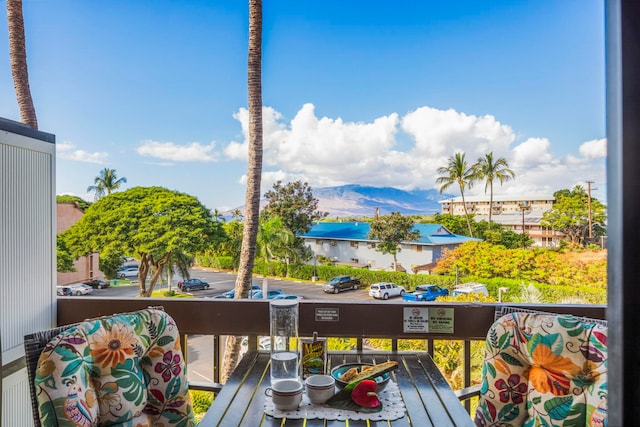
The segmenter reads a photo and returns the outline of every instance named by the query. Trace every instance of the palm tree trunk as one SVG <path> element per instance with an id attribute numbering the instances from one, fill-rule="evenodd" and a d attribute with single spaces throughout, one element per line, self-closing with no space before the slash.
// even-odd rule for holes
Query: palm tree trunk
<path id="1" fill-rule="evenodd" d="M 493 184 L 491 180 L 490 185 L 490 199 L 489 218 L 489 231 L 491 231 L 492 214 L 493 206 Z"/>
<path id="2" fill-rule="evenodd" d="M 468 225 L 469 233 L 470 237 L 473 237 L 473 233 L 468 213 L 465 200 L 463 187 L 461 186 L 460 185 L 461 196 L 463 204 L 463 208 L 465 213 L 465 217 Z"/>
<path id="3" fill-rule="evenodd" d="M 27 65 L 23 14 L 22 7 L 22 0 L 7 0 L 8 34 L 9 32 L 9 49 L 12 73 L 21 119 L 21 121 L 34 129 L 38 129 L 37 119 L 30 90 Z"/>
<path id="4" fill-rule="evenodd" d="M 263 146 L 261 75 L 262 20 L 262 0 L 249 0 L 249 38 L 248 61 L 248 98 L 249 120 L 249 149 L 247 183 L 245 210 L 245 218 L 238 274 L 235 286 L 235 298 L 247 298 L 252 282 L 252 271 L 254 267 L 257 235 L 259 227 L 259 217 Z M 235 368 L 240 350 L 241 339 L 237 337 L 229 337 L 226 348 L 221 375 L 224 382 Z"/>

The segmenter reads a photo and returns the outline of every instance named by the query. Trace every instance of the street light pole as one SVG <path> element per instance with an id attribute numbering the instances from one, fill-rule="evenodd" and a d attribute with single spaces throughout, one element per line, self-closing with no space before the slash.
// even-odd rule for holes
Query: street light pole
<path id="1" fill-rule="evenodd" d="M 526 240 L 525 233 L 525 210 L 527 210 L 528 206 L 527 207 L 524 203 L 519 205 L 522 212 L 522 249 L 526 249 L 526 245 L 525 244 Z"/>
<path id="2" fill-rule="evenodd" d="M 506 287 L 500 287 L 498 290 L 498 302 L 501 303 L 502 301 L 502 294 L 503 292 L 507 292 L 509 289 Z"/>

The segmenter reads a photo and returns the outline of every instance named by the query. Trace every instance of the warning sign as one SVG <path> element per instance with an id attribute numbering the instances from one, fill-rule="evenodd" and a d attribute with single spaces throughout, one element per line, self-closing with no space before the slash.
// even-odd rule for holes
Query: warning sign
<path id="1" fill-rule="evenodd" d="M 429 312 L 429 332 L 434 333 L 454 333 L 454 308 L 431 308 Z"/>
<path id="2" fill-rule="evenodd" d="M 403 329 L 404 333 L 428 333 L 430 325 L 429 322 L 429 308 L 411 307 L 404 307 Z"/>

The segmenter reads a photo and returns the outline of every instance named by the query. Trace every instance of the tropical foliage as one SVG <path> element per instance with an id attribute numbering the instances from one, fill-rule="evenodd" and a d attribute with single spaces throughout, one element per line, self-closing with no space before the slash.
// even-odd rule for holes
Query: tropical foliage
<path id="1" fill-rule="evenodd" d="M 461 274 L 483 279 L 494 278 L 502 278 L 515 279 L 562 286 L 579 284 L 602 289 L 606 288 L 606 259 L 603 257 L 585 262 L 565 256 L 562 252 L 545 249 L 524 250 L 520 249 L 506 249 L 498 245 L 493 245 L 486 242 L 467 242 L 450 251 L 438 262 L 436 270 L 438 274 L 454 274 L 456 267 Z"/>
<path id="2" fill-rule="evenodd" d="M 85 200 L 80 197 L 72 195 L 56 195 L 56 203 L 74 203 L 80 209 L 84 211 L 92 204 Z"/>
<path id="3" fill-rule="evenodd" d="M 486 221 L 475 222 L 472 218 L 469 221 L 473 231 L 473 235 L 490 243 L 504 246 L 511 249 L 522 248 L 523 244 L 523 235 L 506 229 L 503 225 L 494 222 L 490 224 Z M 449 231 L 455 234 L 464 235 L 468 235 L 467 222 L 463 217 L 454 215 L 436 213 L 432 217 L 422 220 L 427 223 L 443 224 Z M 524 246 L 527 247 L 534 243 L 528 235 L 524 235 Z"/>
<path id="4" fill-rule="evenodd" d="M 471 188 L 477 179 L 476 171 L 468 164 L 465 157 L 465 153 L 457 152 L 453 156 L 449 158 L 447 166 L 440 167 L 436 170 L 441 176 L 436 179 L 436 183 L 441 186 L 439 190 L 441 194 L 451 186 L 457 184 L 459 188 L 463 204 L 464 211 L 468 226 L 469 236 L 473 237 L 473 233 L 465 200 L 464 190 Z"/>
<path id="5" fill-rule="evenodd" d="M 56 241 L 56 250 L 57 272 L 72 272 L 76 271 L 73 264 L 75 260 L 68 248 L 65 241 L 58 234 Z"/>
<path id="6" fill-rule="evenodd" d="M 420 233 L 413 229 L 414 225 L 414 221 L 409 217 L 401 215 L 399 212 L 394 212 L 388 215 L 383 215 L 374 219 L 370 226 L 369 238 L 380 240 L 376 245 L 376 250 L 386 254 L 391 254 L 393 257 L 394 270 L 397 270 L 397 253 L 401 250 L 400 243 L 403 242 L 416 240 L 420 238 Z"/>
<path id="7" fill-rule="evenodd" d="M 270 217 L 276 216 L 281 218 L 284 226 L 297 236 L 310 230 L 312 222 L 326 217 L 327 213 L 318 210 L 318 201 L 313 195 L 312 188 L 305 182 L 297 181 L 284 184 L 279 180 L 273 185 L 273 189 L 264 194 L 267 204 L 263 210 L 263 215 Z"/>
<path id="8" fill-rule="evenodd" d="M 95 192 L 95 199 L 97 200 L 106 195 L 110 194 L 114 191 L 120 188 L 121 184 L 128 182 L 125 177 L 117 178 L 116 170 L 105 168 L 99 172 L 99 176 L 94 178 L 94 185 L 88 187 L 86 192 Z"/>
<path id="9" fill-rule="evenodd" d="M 589 234 L 589 215 L 591 215 L 592 229 L 593 235 L 597 236 L 604 235 L 605 231 L 606 211 L 606 207 L 594 197 L 590 199 L 588 194 L 582 186 L 576 186 L 571 190 L 565 189 L 554 192 L 555 202 L 550 212 L 544 212 L 542 219 L 541 225 L 561 231 L 568 237 L 571 243 L 576 244 L 583 244 L 585 239 Z"/>
<path id="10" fill-rule="evenodd" d="M 490 193 L 489 226 L 491 226 L 492 219 L 493 193 L 493 184 L 496 179 L 501 185 L 506 181 L 515 178 L 515 172 L 509 168 L 507 160 L 501 157 L 494 160 L 493 152 L 491 152 L 480 158 L 472 167 L 476 179 L 483 180 L 485 181 L 485 194 L 488 189 Z"/>
<path id="11" fill-rule="evenodd" d="M 63 234 L 66 243 L 76 258 L 98 250 L 104 258 L 112 260 L 127 255 L 133 255 L 140 260 L 139 276 L 141 296 L 149 296 L 163 269 L 179 256 L 191 260 L 197 252 L 202 251 L 222 238 L 223 234 L 221 224 L 213 221 L 209 210 L 200 203 L 195 197 L 160 187 L 135 187 L 124 192 L 114 193 L 99 200 L 92 205 L 78 222 Z"/>

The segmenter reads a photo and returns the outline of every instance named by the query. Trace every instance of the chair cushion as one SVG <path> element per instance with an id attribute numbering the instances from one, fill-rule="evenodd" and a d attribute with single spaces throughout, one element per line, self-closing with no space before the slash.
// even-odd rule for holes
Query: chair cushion
<path id="1" fill-rule="evenodd" d="M 489 330 L 486 341 L 486 355 L 483 367 L 481 393 L 475 420 L 477 425 L 522 426 L 606 426 L 607 406 L 607 327 L 594 323 L 588 323 L 569 315 L 510 313 L 498 319 Z"/>
<path id="2" fill-rule="evenodd" d="M 180 347 L 179 333 L 173 319 L 162 310 L 146 309 L 138 312 L 122 314 L 83 322 L 63 332 L 49 342 L 39 358 L 35 379 L 35 385 L 42 425 L 53 426 L 195 426 L 189 395 L 185 364 Z"/>

